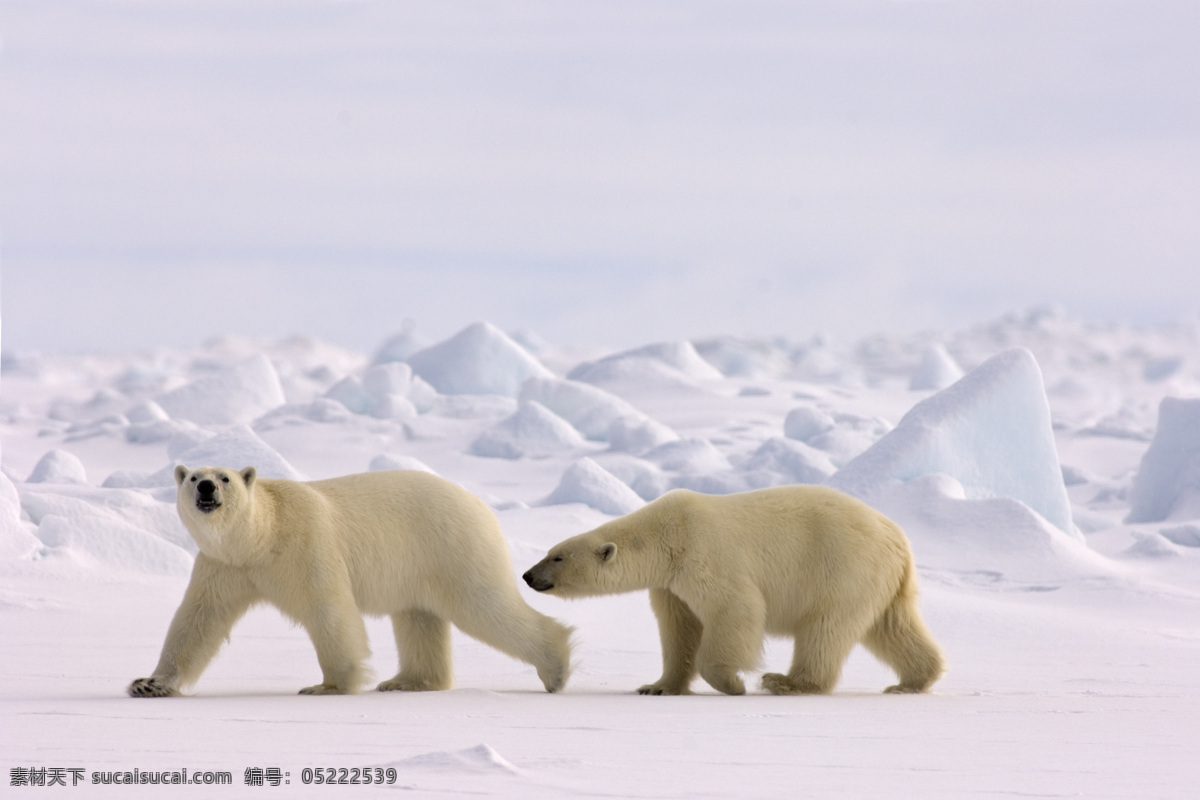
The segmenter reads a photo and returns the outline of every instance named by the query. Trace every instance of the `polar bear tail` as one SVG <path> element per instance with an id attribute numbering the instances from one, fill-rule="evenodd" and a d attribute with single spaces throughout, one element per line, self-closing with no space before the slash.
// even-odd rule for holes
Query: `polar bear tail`
<path id="1" fill-rule="evenodd" d="M 943 654 L 920 616 L 917 604 L 917 585 L 914 565 L 910 559 L 905 568 L 900 587 L 892 601 L 863 639 L 863 644 L 878 658 L 896 672 L 900 680 L 898 684 L 887 689 L 887 693 L 919 693 L 928 691 L 943 673 L 945 668 Z"/>

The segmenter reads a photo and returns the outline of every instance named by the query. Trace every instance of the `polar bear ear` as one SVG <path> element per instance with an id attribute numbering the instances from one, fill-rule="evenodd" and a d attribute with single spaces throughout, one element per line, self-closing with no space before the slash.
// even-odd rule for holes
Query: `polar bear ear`
<path id="1" fill-rule="evenodd" d="M 255 467 L 251 466 L 244 468 L 241 472 L 241 476 L 248 490 L 251 489 L 257 478 L 257 471 Z"/>
<path id="2" fill-rule="evenodd" d="M 190 471 L 185 465 L 177 465 L 174 471 L 174 476 L 177 486 L 181 485 L 186 478 Z"/>
<path id="3" fill-rule="evenodd" d="M 601 561 L 602 562 L 608 562 L 612 560 L 617 551 L 617 544 L 609 542 L 603 545 L 597 550 L 597 554 Z"/>

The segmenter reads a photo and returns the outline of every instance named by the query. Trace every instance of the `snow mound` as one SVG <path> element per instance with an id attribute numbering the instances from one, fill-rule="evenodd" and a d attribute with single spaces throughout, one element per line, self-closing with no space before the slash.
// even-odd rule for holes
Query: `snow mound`
<path id="1" fill-rule="evenodd" d="M 22 520 L 20 498 L 16 488 L 7 476 L 0 472 L 0 563 L 31 558 L 41 548 L 41 543 L 34 534 L 34 526 Z"/>
<path id="2" fill-rule="evenodd" d="M 183 464 L 191 468 L 203 466 L 222 466 L 238 469 L 254 465 L 261 477 L 302 481 L 306 479 L 276 451 L 258 436 L 247 426 L 241 425 L 204 439 L 185 449 L 178 450 L 172 457 L 174 463 L 148 477 L 140 485 L 150 487 L 175 486 L 173 472 L 176 464 Z"/>
<path id="3" fill-rule="evenodd" d="M 1126 523 L 1137 523 L 1200 518 L 1200 399 L 1165 397 L 1160 403 L 1156 433 L 1143 457 L 1130 492 L 1130 510 Z"/>
<path id="4" fill-rule="evenodd" d="M 442 394 L 466 394 L 470 395 L 493 394 L 516 398 L 522 385 L 529 378 L 552 378 L 552 373 L 548 369 L 504 333 L 489 323 L 483 322 L 471 325 L 449 339 L 413 354 L 407 359 L 413 371 Z"/>
<path id="5" fill-rule="evenodd" d="M 93 517 L 85 520 L 69 519 L 55 515 L 46 515 L 38 526 L 37 536 L 49 550 L 48 557 L 59 555 L 73 557 L 84 565 L 98 568 L 137 571 L 151 574 L 183 576 L 190 573 L 194 559 L 185 550 L 151 533 L 121 522 Z"/>
<path id="6" fill-rule="evenodd" d="M 407 361 L 409 357 L 427 347 L 429 343 L 417 334 L 409 327 L 389 338 L 379 347 L 373 360 L 373 364 L 381 364 Z"/>
<path id="7" fill-rule="evenodd" d="M 902 526 L 909 538 L 922 573 L 933 572 L 955 582 L 981 583 L 999 589 L 1039 591 L 1053 590 L 1057 585 L 1028 585 L 1087 576 L 1113 575 L 1113 565 L 1086 545 L 1080 538 L 1067 534 L 1024 503 L 1009 497 L 971 499 L 961 483 L 946 474 L 928 474 L 903 483 L 892 483 L 881 488 L 871 496 L 871 504 Z"/>
<path id="8" fill-rule="evenodd" d="M 519 407 L 516 413 L 482 434 L 471 444 L 469 452 L 478 456 L 514 459 L 526 456 L 543 457 L 566 450 L 585 446 L 585 442 L 579 433 L 566 421 L 535 401 L 531 401 Z"/>
<path id="9" fill-rule="evenodd" d="M 567 468 L 554 491 L 543 501 L 541 505 L 557 505 L 571 503 L 583 503 L 603 513 L 615 516 L 627 514 L 644 505 L 643 500 L 629 487 L 590 458 L 583 458 Z"/>
<path id="10" fill-rule="evenodd" d="M 339 402 L 352 413 L 361 415 L 368 414 L 379 419 L 393 419 L 411 417 L 430 410 L 436 397 L 436 390 L 419 377 L 414 376 L 410 365 L 399 362 L 390 362 L 369 367 L 361 376 L 348 376 L 330 387 L 323 397 Z M 317 414 L 319 419 L 329 418 L 329 414 L 318 406 L 310 412 L 310 417 Z"/>
<path id="11" fill-rule="evenodd" d="M 917 391 L 936 390 L 944 389 L 963 377 L 964 372 L 942 344 L 934 344 L 925 350 L 921 360 L 910 380 L 909 389 Z"/>
<path id="12" fill-rule="evenodd" d="M 259 354 L 236 365 L 197 379 L 156 398 L 157 403 L 172 419 L 189 421 L 202 425 L 218 425 L 250 422 L 287 401 L 278 375 L 269 358 L 264 354 Z"/>
<path id="13" fill-rule="evenodd" d="M 1029 350 L 1017 348 L 996 355 L 950 387 L 916 404 L 893 430 L 835 474 L 827 483 L 857 496 L 868 497 L 889 481 L 903 482 L 936 472 L 950 476 L 963 485 L 967 498 L 1013 498 L 1025 504 L 1062 531 L 1079 536 L 1074 527 L 1052 431 L 1049 407 L 1038 365 Z"/>
<path id="14" fill-rule="evenodd" d="M 801 406 L 789 412 L 785 419 L 784 426 L 784 435 L 789 438 L 805 442 L 818 435 L 834 429 L 835 423 L 832 417 L 821 410 L 808 406 Z"/>
<path id="15" fill-rule="evenodd" d="M 703 381 L 723 378 L 721 372 L 704 360 L 689 341 L 654 344 L 610 355 L 596 361 L 584 363 L 576 367 L 568 374 L 568 378 L 589 383 L 629 389 L 666 388 L 695 388 Z"/>
<path id="16" fill-rule="evenodd" d="M 437 476 L 438 473 L 418 459 L 410 456 L 384 453 L 379 455 L 372 459 L 368 467 L 369 471 L 408 470 L 423 471 Z"/>
<path id="17" fill-rule="evenodd" d="M 726 471 L 732 468 L 727 458 L 707 439 L 695 438 L 686 438 L 665 443 L 645 453 L 641 457 L 664 470 L 685 473 L 704 473 Z"/>
<path id="18" fill-rule="evenodd" d="M 670 477 L 655 465 L 629 454 L 610 451 L 593 456 L 593 460 L 631 489 L 642 499 L 648 502 L 668 491 L 672 488 Z"/>
<path id="19" fill-rule="evenodd" d="M 1188 547 L 1200 548 L 1200 525 L 1194 524 L 1183 525 L 1160 529 L 1159 532 L 1164 538 L 1177 545 Z"/>
<path id="20" fill-rule="evenodd" d="M 177 433 L 194 424 L 189 422 L 179 422 L 172 420 L 164 409 L 157 403 L 152 400 L 145 400 L 127 409 L 124 415 L 129 424 L 125 431 L 125 437 L 128 442 L 136 444 L 147 444 L 167 441 Z"/>
<path id="21" fill-rule="evenodd" d="M 791 364 L 787 354 L 771 343 L 744 340 L 733 337 L 716 337 L 693 343 L 697 353 L 706 361 L 727 377 L 746 378 L 753 379 L 776 376 L 786 371 Z"/>
<path id="22" fill-rule="evenodd" d="M 26 483 L 73 484 L 87 484 L 86 472 L 82 461 L 72 453 L 59 449 L 55 449 L 46 453 L 37 463 L 27 479 Z"/>
<path id="23" fill-rule="evenodd" d="M 1150 559 L 1163 559 L 1178 558 L 1182 556 L 1183 551 L 1173 542 L 1158 532 L 1135 531 L 1131 532 L 1134 539 L 1134 544 L 1122 551 L 1121 556 Z"/>
<path id="24" fill-rule="evenodd" d="M 481 744 L 474 747 L 454 752 L 435 752 L 423 754 L 384 765 L 400 768 L 404 771 L 422 770 L 439 772 L 522 775 L 521 771 L 487 744 Z"/>
<path id="25" fill-rule="evenodd" d="M 589 439 L 599 441 L 605 440 L 614 421 L 623 417 L 637 417 L 642 415 L 636 408 L 626 401 L 600 388 L 584 382 L 554 378 L 535 377 L 525 381 L 520 390 L 518 399 L 522 403 L 537 402 L 567 421 Z"/>
<path id="26" fill-rule="evenodd" d="M 20 491 L 20 505 L 36 528 L 36 535 L 45 549 L 41 556 L 62 557 L 84 566 L 168 575 L 180 575 L 189 573 L 196 546 L 178 518 L 173 504 L 163 502 L 144 492 L 90 487 L 47 487 L 27 483 Z"/>
<path id="27" fill-rule="evenodd" d="M 615 451 L 641 454 L 680 438 L 676 432 L 667 426 L 645 415 L 616 418 L 608 428 L 607 439 L 611 449 Z"/>
<path id="28" fill-rule="evenodd" d="M 773 437 L 762 444 L 742 466 L 743 470 L 752 471 L 764 470 L 783 475 L 790 483 L 818 484 L 823 483 L 837 470 L 827 454 L 803 443 L 787 438 Z"/>

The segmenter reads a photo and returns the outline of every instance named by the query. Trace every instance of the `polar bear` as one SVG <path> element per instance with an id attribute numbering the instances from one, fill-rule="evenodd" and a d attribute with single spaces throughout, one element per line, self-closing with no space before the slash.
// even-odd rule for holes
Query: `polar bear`
<path id="1" fill-rule="evenodd" d="M 859 642 L 898 674 L 900 683 L 885 690 L 893 693 L 926 692 L 943 672 L 943 656 L 918 613 L 915 566 L 907 538 L 896 524 L 857 499 L 826 487 L 793 485 L 722 496 L 675 490 L 632 513 L 558 544 L 522 577 L 536 591 L 571 598 L 649 589 L 663 647 L 663 674 L 656 682 L 640 687 L 639 694 L 686 695 L 697 672 L 715 689 L 731 695 L 746 691 L 739 673 L 757 667 L 766 634 L 794 637 L 794 655 L 788 674 L 763 674 L 762 687 L 773 694 L 830 693 L 853 646 Z"/>
<path id="2" fill-rule="evenodd" d="M 220 467 L 175 469 L 178 513 L 199 547 L 189 586 L 170 626 L 157 667 L 151 677 L 134 680 L 127 690 L 134 697 L 169 696 L 197 680 L 237 621 L 254 603 L 269 602 L 306 629 L 316 649 L 323 680 L 300 694 L 356 693 L 367 677 L 368 642 L 362 614 L 391 615 L 400 663 L 398 675 L 377 685 L 379 690 L 446 690 L 452 683 L 450 624 L 509 655 L 534 665 L 547 691 L 562 689 L 570 672 L 570 628 L 529 608 L 518 592 L 507 547 L 496 518 L 482 501 L 451 482 L 422 471 L 380 471 L 307 483 L 259 478 L 253 466 L 239 471 Z"/>

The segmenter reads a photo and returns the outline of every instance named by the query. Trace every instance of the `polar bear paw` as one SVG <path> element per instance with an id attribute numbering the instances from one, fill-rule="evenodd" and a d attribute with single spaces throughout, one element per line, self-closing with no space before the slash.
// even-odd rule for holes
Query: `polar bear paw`
<path id="1" fill-rule="evenodd" d="M 660 696 L 672 696 L 692 694 L 691 689 L 685 686 L 682 687 L 670 684 L 664 684 L 660 681 L 655 683 L 643 685 L 636 690 L 639 695 Z"/>
<path id="2" fill-rule="evenodd" d="M 891 694 L 919 694 L 928 691 L 922 687 L 910 686 L 899 684 L 897 685 L 889 686 L 884 691 L 884 693 Z"/>
<path id="3" fill-rule="evenodd" d="M 767 673 L 762 675 L 761 682 L 762 688 L 768 692 L 775 695 L 819 694 L 826 693 L 818 686 L 810 682 L 796 679 L 780 673 Z"/>
<path id="4" fill-rule="evenodd" d="M 129 696 L 137 698 L 179 696 L 178 690 L 161 678 L 155 677 L 135 679 L 126 689 Z"/>
<path id="5" fill-rule="evenodd" d="M 324 683 L 314 685 L 302 688 L 298 693 L 302 695 L 335 695 L 346 694 L 347 692 L 341 688 L 335 685 Z"/>
<path id="6" fill-rule="evenodd" d="M 450 688 L 449 684 L 443 685 L 438 681 L 396 677 L 380 682 L 377 687 L 377 691 L 384 692 L 395 691 L 416 692 L 444 690 Z"/>

